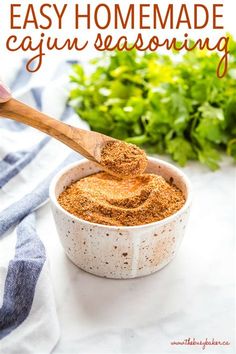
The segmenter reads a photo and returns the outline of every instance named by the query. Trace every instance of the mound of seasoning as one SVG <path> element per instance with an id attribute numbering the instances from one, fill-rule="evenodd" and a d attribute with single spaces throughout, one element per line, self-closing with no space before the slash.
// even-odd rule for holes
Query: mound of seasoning
<path id="1" fill-rule="evenodd" d="M 145 170 L 147 166 L 147 157 L 144 151 L 135 145 L 126 143 L 122 141 L 117 140 L 112 140 L 106 143 L 101 153 L 101 158 L 100 163 L 103 168 L 107 171 L 116 175 L 123 177 L 138 175 L 142 174 Z"/>
<path id="2" fill-rule="evenodd" d="M 182 207 L 185 202 L 184 194 L 173 184 L 169 184 L 163 177 L 153 174 L 144 174 L 124 179 L 120 179 L 105 172 L 100 172 L 79 180 L 71 185 L 59 195 L 58 201 L 61 206 L 70 213 L 80 218 L 94 223 L 117 226 L 130 226 L 141 225 L 161 220 L 175 213 Z"/>

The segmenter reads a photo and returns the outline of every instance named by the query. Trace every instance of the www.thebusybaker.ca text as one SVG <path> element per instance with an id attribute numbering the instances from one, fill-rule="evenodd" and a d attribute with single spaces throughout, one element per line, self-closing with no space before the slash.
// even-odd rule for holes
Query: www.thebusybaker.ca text
<path id="1" fill-rule="evenodd" d="M 192 346 L 193 345 L 197 346 L 201 346 L 203 351 L 206 347 L 207 346 L 223 346 L 230 345 L 230 342 L 227 340 L 215 340 L 214 338 L 210 339 L 206 338 L 203 340 L 198 340 L 194 338 L 190 338 L 190 337 L 188 338 L 183 340 L 179 340 L 173 341 L 169 344 L 174 345 L 180 345 L 178 346 L 188 345 Z"/>

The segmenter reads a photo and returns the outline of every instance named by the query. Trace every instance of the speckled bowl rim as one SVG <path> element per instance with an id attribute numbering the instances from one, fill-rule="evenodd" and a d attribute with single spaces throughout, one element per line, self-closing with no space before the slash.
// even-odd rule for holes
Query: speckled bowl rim
<path id="1" fill-rule="evenodd" d="M 96 226 L 102 228 L 108 228 L 114 230 L 133 230 L 137 229 L 137 230 L 145 228 L 152 226 L 162 226 L 174 220 L 187 209 L 191 205 L 192 199 L 192 188 L 191 183 L 188 177 L 178 168 L 172 164 L 162 160 L 152 157 L 148 156 L 148 160 L 159 165 L 167 167 L 171 169 L 177 173 L 181 178 L 182 176 L 187 192 L 187 198 L 182 208 L 175 213 L 168 217 L 158 221 L 146 224 L 141 225 L 129 226 L 115 226 L 95 223 L 87 221 L 76 216 L 70 213 L 63 208 L 61 206 L 58 202 L 56 196 L 55 191 L 56 185 L 61 176 L 67 173 L 72 169 L 77 166 L 79 166 L 85 162 L 92 162 L 88 160 L 84 159 L 77 162 L 72 163 L 68 165 L 57 173 L 52 180 L 49 187 L 49 197 L 52 203 L 61 211 L 67 216 L 78 222 L 83 223 L 90 226 Z"/>

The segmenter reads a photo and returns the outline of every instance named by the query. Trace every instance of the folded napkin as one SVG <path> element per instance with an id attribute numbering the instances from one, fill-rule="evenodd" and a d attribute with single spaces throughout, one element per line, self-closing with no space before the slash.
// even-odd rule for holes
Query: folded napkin
<path id="1" fill-rule="evenodd" d="M 69 163 L 82 158 L 57 141 L 31 128 L 7 119 L 0 119 L 0 353 L 6 354 L 51 353 L 59 338 L 59 328 L 51 282 L 46 250 L 37 233 L 35 211 L 48 200 L 48 186 L 55 173 Z M 45 72 L 31 74 L 25 71 L 24 62 L 22 67 L 13 74 L 11 73 L 8 84 L 11 88 L 15 97 L 42 111 L 76 126 L 84 127 L 82 123 L 66 104 L 69 67 L 70 62 L 44 68 Z"/>

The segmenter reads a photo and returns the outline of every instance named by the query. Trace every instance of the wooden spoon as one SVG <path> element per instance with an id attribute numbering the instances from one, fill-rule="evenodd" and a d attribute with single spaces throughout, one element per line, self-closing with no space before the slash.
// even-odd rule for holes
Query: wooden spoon
<path id="1" fill-rule="evenodd" d="M 68 146 L 88 159 L 93 161 L 99 164 L 101 157 L 101 151 L 108 142 L 118 140 L 96 132 L 83 130 L 69 125 L 50 117 L 23 103 L 12 98 L 8 101 L 0 104 L 0 116 L 12 119 L 30 126 L 39 130 L 55 138 Z"/>

